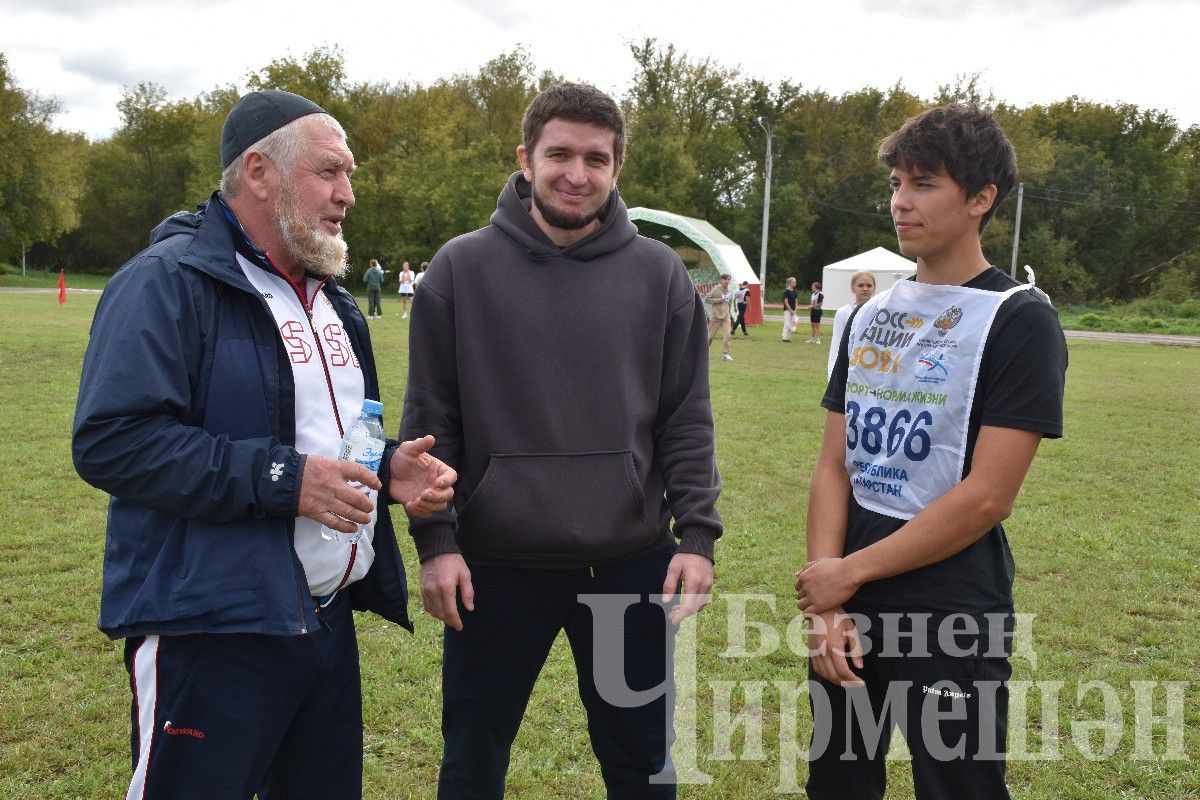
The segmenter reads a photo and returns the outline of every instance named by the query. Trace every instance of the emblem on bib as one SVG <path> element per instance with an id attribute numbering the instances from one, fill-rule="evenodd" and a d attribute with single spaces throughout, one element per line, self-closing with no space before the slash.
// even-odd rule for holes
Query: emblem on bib
<path id="1" fill-rule="evenodd" d="M 925 353 L 917 361 L 919 369 L 917 381 L 921 383 L 927 383 L 940 384 L 948 378 L 950 373 L 950 363 L 943 351 L 938 353 Z"/>
<path id="2" fill-rule="evenodd" d="M 963 316 L 963 310 L 957 306 L 951 306 L 938 317 L 934 323 L 934 327 L 939 330 L 939 336 L 945 336 L 948 331 L 956 326 L 961 320 Z"/>

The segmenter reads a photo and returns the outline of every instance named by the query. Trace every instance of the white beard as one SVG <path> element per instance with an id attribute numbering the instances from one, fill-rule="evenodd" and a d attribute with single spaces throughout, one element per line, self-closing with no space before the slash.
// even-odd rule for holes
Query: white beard
<path id="1" fill-rule="evenodd" d="M 281 187 L 275 217 L 278 231 L 292 258 L 313 272 L 325 276 L 340 277 L 347 269 L 346 255 L 348 248 L 341 233 L 335 234 L 328 233 L 320 227 L 320 222 L 307 220 L 301 215 L 298 203 L 290 185 L 285 183 Z"/>

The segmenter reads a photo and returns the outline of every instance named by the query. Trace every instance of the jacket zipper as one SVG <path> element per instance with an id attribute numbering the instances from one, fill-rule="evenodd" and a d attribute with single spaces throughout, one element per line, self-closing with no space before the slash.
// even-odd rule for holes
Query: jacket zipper
<path id="1" fill-rule="evenodd" d="M 315 328 L 313 317 L 312 303 L 320 290 L 320 283 L 314 292 L 312 301 L 305 302 L 302 294 L 301 298 L 317 348 L 326 380 L 327 389 L 339 433 L 339 438 L 344 437 L 345 433 L 338 408 L 330 374 L 320 337 Z M 348 562 L 344 574 L 332 593 L 339 591 L 344 587 L 350 576 L 356 559 L 358 544 L 354 542 L 351 546 Z"/>
<path id="2" fill-rule="evenodd" d="M 325 377 L 327 390 L 340 438 L 344 437 L 345 433 L 336 400 L 336 396 L 332 385 L 332 381 L 320 336 L 315 327 L 312 306 L 325 281 L 323 278 L 315 288 L 311 299 L 306 298 L 302 285 L 295 282 L 274 264 L 267 254 L 267 261 L 293 288 L 307 317 Z M 349 578 L 356 560 L 358 545 L 356 543 L 351 545 L 348 563 L 345 572 L 332 594 L 342 589 Z"/>

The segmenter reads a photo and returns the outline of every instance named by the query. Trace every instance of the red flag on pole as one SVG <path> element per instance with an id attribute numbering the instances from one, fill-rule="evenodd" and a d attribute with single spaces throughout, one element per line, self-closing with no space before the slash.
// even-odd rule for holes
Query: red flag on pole
<path id="1" fill-rule="evenodd" d="M 60 268 L 60 273 L 57 284 L 59 292 L 58 297 L 58 302 L 60 306 L 65 305 L 66 299 L 65 268 Z"/>

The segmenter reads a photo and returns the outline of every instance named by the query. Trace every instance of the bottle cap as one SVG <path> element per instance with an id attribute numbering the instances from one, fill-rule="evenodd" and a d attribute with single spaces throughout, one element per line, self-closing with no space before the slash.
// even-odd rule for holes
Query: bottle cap
<path id="1" fill-rule="evenodd" d="M 377 416 L 381 416 L 383 411 L 383 404 L 379 401 L 369 399 L 365 399 L 363 403 L 362 410 L 363 413 L 369 414 Z"/>

